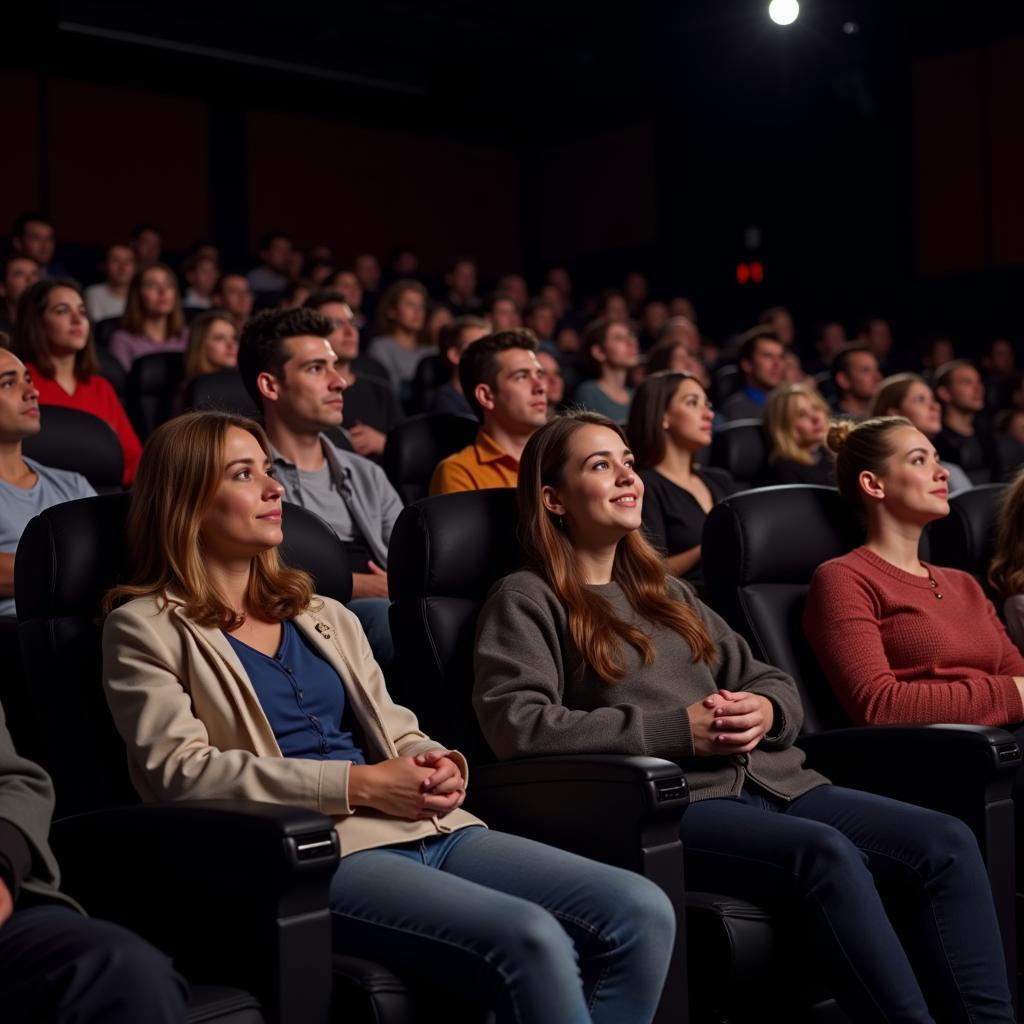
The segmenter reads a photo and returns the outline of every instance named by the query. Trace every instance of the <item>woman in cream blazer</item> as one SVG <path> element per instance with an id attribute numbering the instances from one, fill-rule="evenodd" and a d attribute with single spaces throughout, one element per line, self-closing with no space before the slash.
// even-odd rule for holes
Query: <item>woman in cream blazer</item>
<path id="1" fill-rule="evenodd" d="M 498 1021 L 552 1022 L 650 1021 L 655 1011 L 673 943 L 674 917 L 666 896 L 642 877 L 486 828 L 462 808 L 468 772 L 464 757 L 422 734 L 411 711 L 392 703 L 357 619 L 338 602 L 314 595 L 309 577 L 279 563 L 282 486 L 272 477 L 268 441 L 256 422 L 220 413 L 191 413 L 164 424 L 146 445 L 133 492 L 127 533 L 137 569 L 133 581 L 110 592 L 104 634 L 104 673 L 108 702 L 127 749 L 133 782 L 143 799 L 241 798 L 306 806 L 334 817 L 343 852 L 330 893 L 336 947 L 387 962 L 496 1009 Z"/>

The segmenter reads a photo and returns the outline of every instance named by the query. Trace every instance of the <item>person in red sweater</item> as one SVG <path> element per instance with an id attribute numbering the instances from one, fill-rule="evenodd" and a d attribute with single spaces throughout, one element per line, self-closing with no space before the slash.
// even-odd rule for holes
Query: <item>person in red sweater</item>
<path id="1" fill-rule="evenodd" d="M 141 444 L 113 388 L 107 380 L 98 374 L 99 366 L 82 292 L 77 283 L 68 279 L 54 278 L 40 280 L 27 291 L 20 302 L 15 337 L 16 349 L 30 371 L 42 405 L 55 405 L 77 409 L 103 419 L 116 433 L 122 449 L 124 460 L 123 485 L 128 486 L 132 482 L 141 453 Z"/>
<path id="2" fill-rule="evenodd" d="M 838 423 L 831 427 L 826 444 L 836 455 L 836 479 L 839 492 L 862 511 L 868 531 L 865 543 L 848 554 L 820 565 L 813 578 L 804 615 L 804 630 L 824 673 L 854 724 L 953 723 L 1004 726 L 1024 721 L 1024 659 L 1011 641 L 979 584 L 967 573 L 921 562 L 917 553 L 922 530 L 930 522 L 948 515 L 948 473 L 929 439 L 903 417 L 877 417 L 858 424 Z"/>

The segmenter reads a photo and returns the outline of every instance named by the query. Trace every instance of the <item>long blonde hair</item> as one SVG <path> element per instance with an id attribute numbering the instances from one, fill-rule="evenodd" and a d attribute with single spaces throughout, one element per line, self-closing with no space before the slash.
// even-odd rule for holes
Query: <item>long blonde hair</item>
<path id="1" fill-rule="evenodd" d="M 231 630 L 240 626 L 246 617 L 227 606 L 212 584 L 207 571 L 199 527 L 222 477 L 224 445 L 230 428 L 239 428 L 253 435 L 269 458 L 270 446 L 262 427 L 251 419 L 222 412 L 192 412 L 163 423 L 148 439 L 134 481 L 127 524 L 127 542 L 136 568 L 130 582 L 114 587 L 104 598 L 104 612 L 108 612 L 124 599 L 155 596 L 165 603 L 170 592 L 184 599 L 185 613 L 198 624 Z M 246 598 L 247 608 L 270 620 L 284 621 L 311 606 L 314 585 L 307 573 L 282 565 L 275 548 L 269 548 L 253 558 Z"/>
<path id="2" fill-rule="evenodd" d="M 1016 475 L 1004 494 L 1000 504 L 997 526 L 995 552 L 988 574 L 989 582 L 1002 599 L 1024 592 L 1024 468 Z"/>
<path id="3" fill-rule="evenodd" d="M 582 672 L 588 664 L 603 681 L 610 684 L 620 680 L 626 672 L 621 644 L 628 643 L 639 651 L 645 664 L 653 663 L 657 651 L 644 629 L 618 618 L 607 599 L 586 585 L 570 537 L 542 504 L 543 487 L 561 485 L 571 438 L 580 428 L 593 424 L 614 431 L 626 446 L 626 438 L 621 428 L 606 417 L 583 411 L 574 411 L 550 421 L 531 436 L 524 450 L 519 470 L 517 492 L 520 538 L 531 568 L 546 581 L 567 609 L 570 638 L 583 658 Z M 620 585 L 628 601 L 640 617 L 680 633 L 691 646 L 694 661 L 711 662 L 716 649 L 709 632 L 693 608 L 668 594 L 664 562 L 637 529 L 623 536 L 616 549 L 611 578 Z"/>
<path id="4" fill-rule="evenodd" d="M 797 443 L 793 431 L 793 423 L 796 417 L 797 398 L 803 396 L 828 417 L 830 413 L 827 403 L 815 388 L 799 383 L 785 383 L 774 389 L 766 403 L 764 413 L 765 428 L 769 438 L 771 450 L 769 457 L 771 464 L 780 460 L 787 460 L 806 465 L 813 465 L 816 461 L 811 454 Z"/>

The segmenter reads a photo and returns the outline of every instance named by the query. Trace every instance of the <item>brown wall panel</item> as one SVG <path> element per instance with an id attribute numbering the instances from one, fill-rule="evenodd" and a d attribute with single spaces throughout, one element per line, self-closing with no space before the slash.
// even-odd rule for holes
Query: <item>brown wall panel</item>
<path id="1" fill-rule="evenodd" d="M 0 176 L 0 235 L 8 235 L 12 221 L 21 213 L 37 209 L 43 204 L 40 193 L 38 75 L 2 70 L 0 74 L 0 94 L 4 99 L 5 136 L 8 144 L 4 146 Z"/>
<path id="2" fill-rule="evenodd" d="M 249 117 L 250 207 L 253 245 L 260 232 L 277 227 L 291 231 L 301 246 L 327 241 L 342 263 L 366 248 L 382 256 L 399 245 L 415 247 L 426 272 L 440 272 L 458 252 L 475 255 L 486 275 L 519 267 L 518 160 L 498 151 L 381 133 L 343 124 L 274 113 L 254 112 Z"/>
<path id="3" fill-rule="evenodd" d="M 991 139 L 991 178 L 992 260 L 995 265 L 1024 265 L 1024 129 L 1024 39 L 1018 39 L 991 48 L 989 59 L 989 84 Z"/>
<path id="4" fill-rule="evenodd" d="M 101 243 L 124 236 L 139 222 L 152 221 L 162 228 L 166 248 L 180 250 L 209 232 L 206 106 L 202 101 L 169 97 L 56 79 L 49 87 L 51 206 L 61 240 Z"/>
<path id="5" fill-rule="evenodd" d="M 541 156 L 541 258 L 548 262 L 563 262 L 579 255 L 654 241 L 657 236 L 653 133 L 649 126 L 636 126 L 595 138 L 551 148 Z"/>
<path id="6" fill-rule="evenodd" d="M 986 265 L 985 186 L 983 160 L 982 55 L 976 50 L 917 64 L 914 70 L 914 125 L 918 270 L 923 275 L 978 270 Z"/>

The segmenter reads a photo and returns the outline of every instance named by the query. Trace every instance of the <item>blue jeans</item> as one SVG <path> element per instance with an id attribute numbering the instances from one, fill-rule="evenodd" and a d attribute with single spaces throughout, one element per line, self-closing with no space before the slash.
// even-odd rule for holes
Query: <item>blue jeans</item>
<path id="1" fill-rule="evenodd" d="M 787 804 L 750 788 L 737 799 L 711 799 L 693 804 L 684 815 L 682 829 L 687 887 L 733 894 L 798 916 L 822 961 L 837 1000 L 850 1018 L 859 1022 L 961 1022 L 1010 1024 L 1014 1020 L 1006 978 L 1005 960 L 986 872 L 974 835 L 960 820 L 937 812 L 863 792 L 824 785 Z M 898 938 L 879 893 L 882 888 L 902 931 Z"/>
<path id="2" fill-rule="evenodd" d="M 495 1009 L 499 1023 L 535 1024 L 644 1024 L 654 1016 L 671 955 L 675 926 L 672 904 L 659 888 L 641 876 L 524 839 L 475 826 L 425 841 L 364 851 L 342 858 L 330 888 L 336 948 L 397 966 L 402 973 Z"/>
<path id="3" fill-rule="evenodd" d="M 376 662 L 380 667 L 383 674 L 388 677 L 392 668 L 395 656 L 394 645 L 390 629 L 389 616 L 390 601 L 386 598 L 374 598 L 358 598 L 350 600 L 347 607 L 359 620 L 368 641 Z"/>

